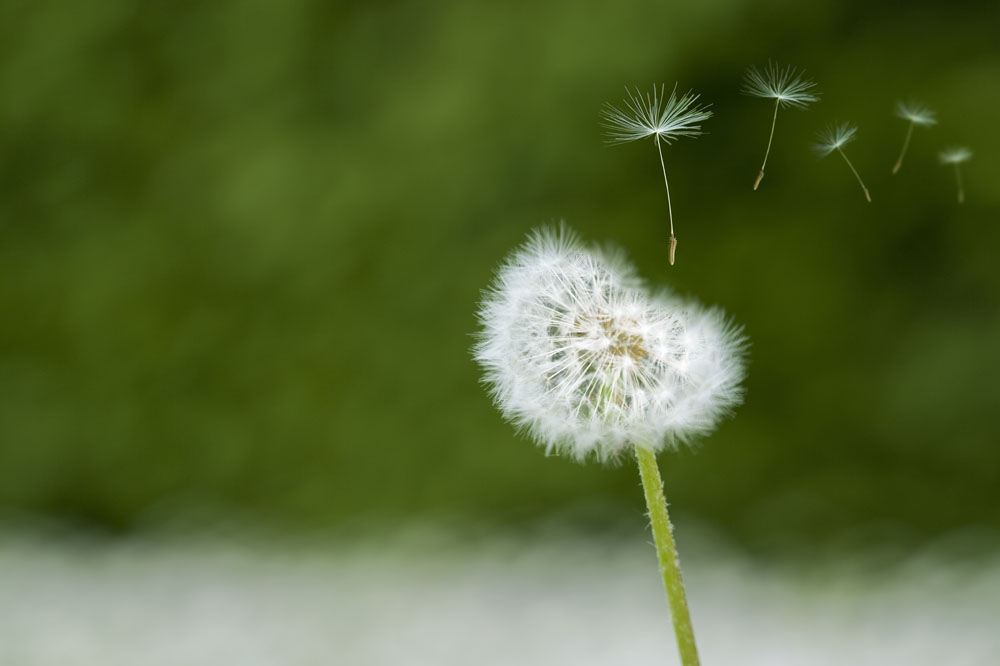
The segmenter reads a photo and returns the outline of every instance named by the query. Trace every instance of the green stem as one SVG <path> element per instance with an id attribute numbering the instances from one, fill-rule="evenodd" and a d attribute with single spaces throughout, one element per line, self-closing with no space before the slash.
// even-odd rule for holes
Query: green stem
<path id="1" fill-rule="evenodd" d="M 682 666 L 699 666 L 699 661 L 687 601 L 665 498 L 655 455 L 652 450 L 641 446 L 635 446 L 635 450 L 662 576 L 667 596 L 681 660 Z"/>

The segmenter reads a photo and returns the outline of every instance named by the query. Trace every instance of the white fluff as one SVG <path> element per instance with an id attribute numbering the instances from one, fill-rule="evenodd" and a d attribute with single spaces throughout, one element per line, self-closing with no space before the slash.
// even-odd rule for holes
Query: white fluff
<path id="1" fill-rule="evenodd" d="M 818 141 L 814 144 L 813 148 L 821 157 L 828 155 L 853 141 L 856 137 L 857 127 L 851 123 L 835 123 L 826 127 L 818 136 Z"/>
<path id="2" fill-rule="evenodd" d="M 632 444 L 657 450 L 711 431 L 722 416 L 741 401 L 746 340 L 721 311 L 683 300 L 666 291 L 648 292 L 622 256 L 589 249 L 570 231 L 563 227 L 536 231 L 501 267 L 490 290 L 486 293 L 479 312 L 482 329 L 474 350 L 496 403 L 507 419 L 527 431 L 549 453 L 567 454 L 582 460 L 592 455 L 602 461 L 610 459 Z"/>
<path id="3" fill-rule="evenodd" d="M 815 82 L 805 77 L 804 73 L 790 66 L 781 67 L 770 61 L 767 66 L 762 69 L 752 66 L 745 71 L 742 93 L 747 95 L 763 98 L 775 99 L 777 104 L 783 107 L 792 107 L 804 109 L 811 103 L 819 100 L 819 94 L 813 90 L 816 86 Z"/>
<path id="4" fill-rule="evenodd" d="M 896 108 L 896 115 L 901 118 L 907 120 L 916 125 L 927 126 L 931 126 L 937 124 L 936 113 L 927 107 L 920 103 L 915 101 L 898 101 Z"/>
<path id="5" fill-rule="evenodd" d="M 956 146 L 942 150 L 939 154 L 939 158 L 942 164 L 959 164 L 969 160 L 973 154 L 971 150 L 963 146 Z"/>
<path id="6" fill-rule="evenodd" d="M 662 83 L 659 89 L 654 85 L 651 93 L 642 93 L 637 87 L 634 94 L 626 87 L 627 98 L 621 108 L 607 103 L 601 113 L 602 122 L 607 132 L 607 142 L 612 144 L 625 143 L 653 136 L 669 145 L 679 137 L 695 137 L 701 135 L 701 122 L 710 118 L 713 113 L 705 106 L 696 105 L 699 95 L 691 92 L 678 96 L 676 83 L 669 97 L 665 96 L 665 88 Z"/>

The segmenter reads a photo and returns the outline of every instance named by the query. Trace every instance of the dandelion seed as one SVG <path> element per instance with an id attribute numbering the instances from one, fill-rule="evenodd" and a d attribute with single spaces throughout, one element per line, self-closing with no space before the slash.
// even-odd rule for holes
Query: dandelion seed
<path id="1" fill-rule="evenodd" d="M 857 129 L 853 124 L 845 123 L 831 124 L 819 134 L 819 141 L 814 145 L 814 149 L 822 158 L 836 151 L 841 155 L 857 179 L 863 191 L 868 202 L 871 202 L 870 194 L 857 171 L 842 149 L 844 145 L 854 140 Z"/>
<path id="2" fill-rule="evenodd" d="M 939 152 L 939 159 L 943 165 L 954 165 L 957 187 L 957 198 L 959 204 L 964 203 L 965 197 L 963 182 L 960 169 L 960 165 L 970 159 L 973 154 L 971 150 L 963 146 L 955 146 Z"/>
<path id="3" fill-rule="evenodd" d="M 707 107 L 696 105 L 699 95 L 689 92 L 678 97 L 676 83 L 669 97 L 665 97 L 665 88 L 662 84 L 658 91 L 655 85 L 651 93 L 642 94 L 637 87 L 634 94 L 626 88 L 627 96 L 622 109 L 607 103 L 601 113 L 609 144 L 619 144 L 653 137 L 658 151 L 666 188 L 670 226 L 669 263 L 674 265 L 677 241 L 674 231 L 669 185 L 662 151 L 661 142 L 669 145 L 679 137 L 695 137 L 701 134 L 701 122 L 711 117 L 712 113 Z"/>
<path id="4" fill-rule="evenodd" d="M 655 452 L 711 431 L 719 420 L 741 401 L 746 340 L 718 309 L 708 309 L 665 292 L 648 292 L 623 256 L 586 248 L 566 227 L 539 230 L 503 264 L 479 309 L 482 328 L 473 354 L 485 371 L 485 381 L 504 417 L 529 434 L 550 453 L 563 453 L 582 460 L 593 456 L 605 462 L 631 450 L 637 459 L 682 663 L 686 666 L 698 665 L 697 651 Z"/>
<path id="5" fill-rule="evenodd" d="M 895 114 L 900 118 L 909 121 L 901 152 L 892 170 L 893 174 L 897 173 L 901 167 L 910 142 L 913 130 L 915 126 L 929 127 L 937 123 L 935 112 L 917 102 L 906 102 L 898 101 Z"/>
<path id="6" fill-rule="evenodd" d="M 774 63 L 769 63 L 762 71 L 754 65 L 747 69 L 744 76 L 742 93 L 747 95 L 775 100 L 774 112 L 770 134 L 762 166 L 754 182 L 753 189 L 756 190 L 764 176 L 764 171 L 773 139 L 777 114 L 779 107 L 805 109 L 811 103 L 819 100 L 819 94 L 813 91 L 816 83 L 804 77 L 804 73 L 789 66 L 783 68 Z"/>

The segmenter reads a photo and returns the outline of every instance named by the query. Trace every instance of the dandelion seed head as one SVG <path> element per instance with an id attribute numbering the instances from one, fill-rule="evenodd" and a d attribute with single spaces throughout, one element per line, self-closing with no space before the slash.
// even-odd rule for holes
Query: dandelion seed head
<path id="1" fill-rule="evenodd" d="M 857 131 L 857 127 L 850 123 L 836 123 L 830 125 L 818 134 L 818 140 L 813 147 L 816 152 L 821 156 L 825 156 L 840 148 L 854 140 Z"/>
<path id="2" fill-rule="evenodd" d="M 678 97 L 676 83 L 669 97 L 665 97 L 665 88 L 662 84 L 658 89 L 654 85 L 651 93 L 642 93 L 637 87 L 634 93 L 626 88 L 627 97 L 620 108 L 607 103 L 601 112 L 602 124 L 606 130 L 607 142 L 611 144 L 625 143 L 654 136 L 668 144 L 681 137 L 693 137 L 702 134 L 700 123 L 712 116 L 706 105 L 697 105 L 699 95 L 689 92 Z"/>
<path id="3" fill-rule="evenodd" d="M 659 450 L 710 432 L 720 419 L 741 401 L 746 339 L 719 309 L 706 309 L 694 302 L 681 300 L 668 291 L 648 292 L 623 257 L 584 246 L 565 226 L 538 231 L 503 264 L 479 308 L 481 327 L 473 355 L 485 370 L 485 381 L 504 417 L 531 435 L 549 453 L 566 454 L 581 460 L 591 457 L 608 461 L 632 444 Z"/>
<path id="4" fill-rule="evenodd" d="M 805 77 L 804 72 L 788 66 L 780 67 L 775 63 L 770 62 L 762 70 L 753 65 L 747 69 L 744 76 L 742 93 L 751 96 L 775 99 L 780 106 L 785 107 L 806 108 L 808 104 L 819 100 L 819 94 L 813 90 L 816 86 L 815 82 Z"/>
<path id="5" fill-rule="evenodd" d="M 936 113 L 921 103 L 914 101 L 898 101 L 896 107 L 896 115 L 901 118 L 909 121 L 916 125 L 925 126 L 931 126 L 937 124 Z"/>
<path id="6" fill-rule="evenodd" d="M 941 151 L 939 157 L 941 164 L 959 164 L 969 160 L 973 154 L 969 148 L 962 146 L 954 146 Z"/>

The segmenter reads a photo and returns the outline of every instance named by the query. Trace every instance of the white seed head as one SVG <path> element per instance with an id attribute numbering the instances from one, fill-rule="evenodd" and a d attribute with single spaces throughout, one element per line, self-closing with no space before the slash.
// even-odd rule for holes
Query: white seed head
<path id="1" fill-rule="evenodd" d="M 927 126 L 931 126 L 937 124 L 936 113 L 921 103 L 913 101 L 898 101 L 896 107 L 896 115 L 901 118 L 909 121 L 916 125 Z"/>
<path id="2" fill-rule="evenodd" d="M 770 63 L 762 70 L 753 65 L 747 69 L 744 76 L 742 93 L 751 96 L 775 99 L 780 106 L 804 109 L 810 103 L 818 101 L 820 95 L 813 90 L 816 86 L 815 82 L 805 77 L 804 73 L 789 66 L 780 67 L 775 63 Z"/>
<path id="3" fill-rule="evenodd" d="M 959 164 L 969 160 L 973 154 L 969 148 L 962 146 L 956 146 L 947 148 L 939 153 L 939 158 L 942 164 Z"/>
<path id="4" fill-rule="evenodd" d="M 478 312 L 482 327 L 473 354 L 485 371 L 485 380 L 499 409 L 509 421 L 528 432 L 547 452 L 609 461 L 631 444 L 659 450 L 710 432 L 720 419 L 741 401 L 746 339 L 719 309 L 708 309 L 664 291 L 649 293 L 622 255 L 586 248 L 571 231 L 564 227 L 536 231 L 501 267 Z"/>
<path id="5" fill-rule="evenodd" d="M 857 129 L 856 126 L 850 123 L 838 123 L 827 126 L 818 136 L 818 141 L 814 144 L 813 149 L 822 156 L 826 156 L 850 142 L 854 140 Z"/>
<path id="6" fill-rule="evenodd" d="M 700 123 L 713 115 L 705 106 L 696 105 L 699 95 L 689 92 L 678 97 L 676 83 L 669 98 L 665 98 L 665 87 L 661 85 L 658 91 L 655 85 L 651 93 L 642 94 L 637 87 L 634 94 L 626 88 L 627 96 L 622 109 L 607 103 L 601 113 L 602 123 L 606 130 L 607 142 L 611 144 L 624 143 L 655 136 L 669 145 L 679 137 L 693 137 L 702 134 Z"/>

